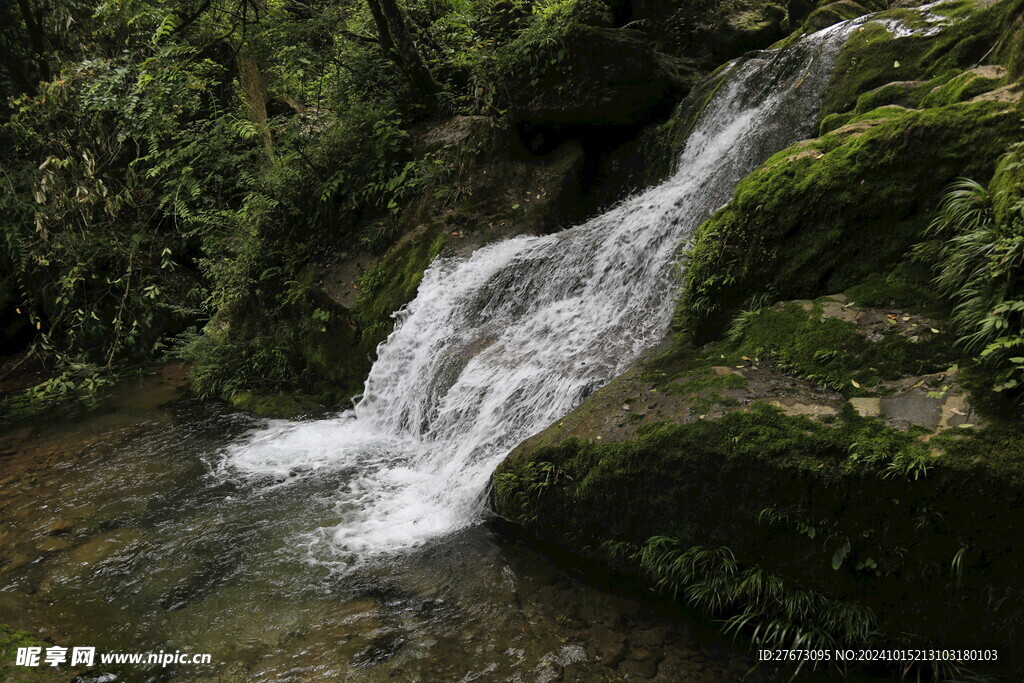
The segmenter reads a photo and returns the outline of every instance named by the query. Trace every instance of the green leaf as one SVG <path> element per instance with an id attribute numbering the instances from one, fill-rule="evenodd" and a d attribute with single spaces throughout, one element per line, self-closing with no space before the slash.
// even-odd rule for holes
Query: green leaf
<path id="1" fill-rule="evenodd" d="M 840 568 L 851 549 L 849 540 L 847 539 L 840 548 L 836 550 L 832 557 L 831 563 L 833 570 L 837 570 Z"/>

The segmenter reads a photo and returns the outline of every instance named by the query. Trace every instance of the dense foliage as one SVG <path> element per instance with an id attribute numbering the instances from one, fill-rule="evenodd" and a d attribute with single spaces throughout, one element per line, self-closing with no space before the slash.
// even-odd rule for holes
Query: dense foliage
<path id="1" fill-rule="evenodd" d="M 444 160 L 412 152 L 409 130 L 418 120 L 440 113 L 498 116 L 506 99 L 502 80 L 560 42 L 566 26 L 608 12 L 599 0 L 562 0 L 531 5 L 503 0 L 417 0 L 400 7 L 386 0 L 192 0 L 131 0 L 27 2 L 3 8 L 0 131 L 4 190 L 0 198 L 0 298 L 5 354 L 29 351 L 21 360 L 41 367 L 47 380 L 34 389 L 42 397 L 93 390 L 119 369 L 173 349 L 203 364 L 194 384 L 202 394 L 230 395 L 243 388 L 271 390 L 308 388 L 310 377 L 303 347 L 311 334 L 349 325 L 320 293 L 314 266 L 328 254 L 348 250 L 379 251 L 394 242 L 397 218 L 410 199 L 430 190 L 440 193 L 451 169 Z M 410 60 L 428 68 L 429 74 L 410 72 Z"/>
<path id="2" fill-rule="evenodd" d="M 1008 197 L 1006 214 L 997 220 L 990 191 L 975 181 L 963 180 L 952 186 L 945 196 L 931 228 L 932 240 L 918 246 L 918 256 L 934 264 L 937 271 L 936 282 L 940 290 L 956 303 L 951 321 L 961 333 L 960 343 L 977 356 L 979 361 L 994 368 L 993 390 L 1020 395 L 1024 377 L 1024 237 L 1024 198 L 1018 196 Z M 1022 163 L 1012 158 L 1003 168 L 1004 172 L 1013 172 Z"/>

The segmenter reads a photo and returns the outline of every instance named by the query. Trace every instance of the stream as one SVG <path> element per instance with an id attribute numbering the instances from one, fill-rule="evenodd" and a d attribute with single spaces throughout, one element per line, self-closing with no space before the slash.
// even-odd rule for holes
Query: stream
<path id="1" fill-rule="evenodd" d="M 153 680 L 551 681 L 556 680 L 738 680 L 752 664 L 709 626 L 659 612 L 638 601 L 581 581 L 572 570 L 483 524 L 467 528 L 408 554 L 344 571 L 322 561 L 302 536 L 339 517 L 332 499 L 353 474 L 340 470 L 283 487 L 269 488 L 226 480 L 216 472 L 222 449 L 262 422 L 213 403 L 181 397 L 181 369 L 166 365 L 156 376 L 119 388 L 103 411 L 85 418 L 19 428 L 0 437 L 0 541 L 0 622 L 29 629 L 61 646 L 94 646 L 98 652 L 182 652 L 211 654 L 211 665 L 109 665 L 75 669 L 80 681 Z"/>

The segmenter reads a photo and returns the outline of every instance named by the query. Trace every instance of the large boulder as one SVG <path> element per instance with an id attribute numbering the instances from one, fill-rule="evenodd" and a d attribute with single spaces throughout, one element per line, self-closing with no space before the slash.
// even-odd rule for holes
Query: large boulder
<path id="1" fill-rule="evenodd" d="M 548 428 L 520 444 L 495 471 L 491 499 L 493 510 L 541 541 L 649 581 L 663 596 L 707 610 L 732 631 L 752 634 L 758 648 L 773 642 L 766 630 L 781 625 L 834 647 L 859 647 L 865 642 L 959 642 L 1002 647 L 1016 639 L 1014 621 L 1024 605 L 1024 593 L 1017 586 L 1024 555 L 1013 534 L 1024 533 L 1024 457 L 1019 446 L 1024 430 L 1020 423 L 986 422 L 971 406 L 961 372 L 949 364 L 961 353 L 942 323 L 907 306 L 871 308 L 854 301 L 889 298 L 863 288 L 843 295 L 788 302 L 750 312 L 727 339 L 699 348 L 675 345 L 638 362 Z M 810 607 L 797 614 L 784 608 L 797 600 Z"/>
<path id="2" fill-rule="evenodd" d="M 721 22 L 708 32 L 706 39 L 717 57 L 727 59 L 752 50 L 765 48 L 786 35 L 790 31 L 787 11 L 783 6 L 772 3 L 757 2 L 755 3 L 741 4 L 725 16 Z"/>
<path id="3" fill-rule="evenodd" d="M 701 60 L 709 67 L 750 50 L 765 48 L 785 36 L 793 23 L 785 3 L 768 0 L 706 0 L 695 2 L 691 0 L 634 0 L 632 4 L 632 18 L 656 43 L 659 49 L 668 53 Z M 805 14 L 815 7 L 812 1 L 809 6 L 801 11 Z"/>
<path id="4" fill-rule="evenodd" d="M 680 331 L 704 339 L 717 336 L 749 298 L 768 291 L 782 297 L 805 297 L 845 288 L 906 258 L 907 249 L 922 239 L 937 199 L 948 183 L 962 176 L 987 180 L 1018 130 L 1022 110 L 1020 102 L 989 99 L 983 95 L 970 101 L 920 111 L 891 105 L 857 116 L 818 139 L 803 141 L 774 156 L 739 184 L 732 201 L 698 229 L 677 318 Z"/>
<path id="5" fill-rule="evenodd" d="M 854 0 L 837 0 L 839 1 L 826 4 L 813 11 L 807 19 L 804 28 L 809 32 L 815 32 L 844 21 L 856 18 L 868 13 L 869 9 Z"/>
<path id="6" fill-rule="evenodd" d="M 509 90 L 511 94 L 510 114 L 514 121 L 538 127 L 627 126 L 642 124 L 664 114 L 688 92 L 692 74 L 683 62 L 655 51 L 642 32 L 626 29 L 605 28 L 581 25 L 573 28 L 558 45 L 549 47 L 550 54 L 538 60 L 539 66 L 532 70 L 520 69 L 510 77 Z"/>

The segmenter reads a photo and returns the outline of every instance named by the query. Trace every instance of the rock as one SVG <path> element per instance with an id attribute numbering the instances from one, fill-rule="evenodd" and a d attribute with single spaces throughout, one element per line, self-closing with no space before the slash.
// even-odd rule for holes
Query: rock
<path id="1" fill-rule="evenodd" d="M 652 120 L 658 114 L 665 113 L 688 92 L 693 74 L 680 60 L 656 52 L 640 31 L 581 26 L 573 29 L 565 41 L 565 54 L 537 71 L 524 70 L 512 77 L 509 89 L 513 96 L 509 112 L 514 122 L 536 129 L 570 126 L 632 126 Z"/>
<path id="2" fill-rule="evenodd" d="M 378 665 L 391 659 L 396 656 L 407 640 L 403 633 L 397 630 L 387 630 L 372 639 L 369 645 L 353 657 L 353 664 L 366 667 Z"/>
<path id="3" fill-rule="evenodd" d="M 625 659 L 626 647 L 626 639 L 623 634 L 603 628 L 593 630 L 587 640 L 597 659 L 606 665 L 612 667 L 616 666 Z"/>
<path id="4" fill-rule="evenodd" d="M 958 175 L 983 177 L 991 173 L 1020 119 L 1018 113 L 997 102 L 962 103 L 935 110 L 893 110 L 889 116 L 855 134 L 840 136 L 833 133 L 778 153 L 738 184 L 733 200 L 697 230 L 681 304 L 680 328 L 702 340 L 721 332 L 745 300 L 756 293 L 769 290 L 782 299 L 805 292 L 840 291 L 863 281 L 870 273 L 897 263 L 920 236 L 928 217 L 917 211 L 919 197 L 935 197 Z M 745 249 L 720 248 L 736 239 L 742 233 Z M 821 154 L 794 157 L 812 147 Z"/>
<path id="5" fill-rule="evenodd" d="M 75 563 L 89 567 L 101 562 L 114 554 L 129 548 L 143 541 L 146 537 L 142 530 L 126 528 L 116 530 L 97 537 L 76 548 L 71 552 L 70 559 Z"/>
<path id="6" fill-rule="evenodd" d="M 64 538 L 49 536 L 39 541 L 36 546 L 40 551 L 49 552 L 64 550 L 70 547 L 70 542 Z"/>
<path id="7" fill-rule="evenodd" d="M 792 4 L 806 3 L 806 7 L 793 7 L 798 18 L 791 19 L 791 12 L 784 3 L 767 0 L 737 0 L 705 2 L 664 2 L 660 0 L 633 0 L 631 16 L 657 44 L 660 50 L 701 62 L 707 68 L 712 69 L 726 59 L 738 56 L 747 51 L 766 48 L 787 35 L 793 21 L 799 21 L 814 8 L 814 0 L 800 0 Z"/>
<path id="8" fill-rule="evenodd" d="M 877 417 L 881 415 L 881 399 L 877 397 L 858 397 L 849 399 L 849 402 L 860 415 L 867 417 Z"/>
<path id="9" fill-rule="evenodd" d="M 619 666 L 619 671 L 627 676 L 646 679 L 652 679 L 657 675 L 658 667 L 658 660 L 651 657 L 641 660 L 630 659 L 624 662 Z"/>
<path id="10" fill-rule="evenodd" d="M 662 630 L 653 628 L 642 630 L 632 638 L 633 642 L 638 646 L 651 649 L 655 649 L 663 647 L 665 642 L 665 635 Z"/>
<path id="11" fill-rule="evenodd" d="M 790 24 L 794 27 L 802 24 L 804 20 L 815 8 L 817 3 L 813 0 L 789 0 L 786 7 Z"/>
<path id="12" fill-rule="evenodd" d="M 837 0 L 839 1 L 827 4 L 813 11 L 807 19 L 804 26 L 807 32 L 816 32 L 840 22 L 858 17 L 867 14 L 869 10 L 853 0 Z"/>
<path id="13" fill-rule="evenodd" d="M 748 8 L 730 13 L 722 24 L 708 36 L 709 43 L 716 54 L 724 59 L 752 50 L 763 48 L 784 37 L 789 31 L 788 15 L 786 9 L 779 5 L 768 3 L 752 3 Z"/>
<path id="14" fill-rule="evenodd" d="M 65 536 L 70 534 L 75 525 L 71 520 L 57 520 L 47 525 L 46 530 L 47 534 L 54 536 Z"/>

